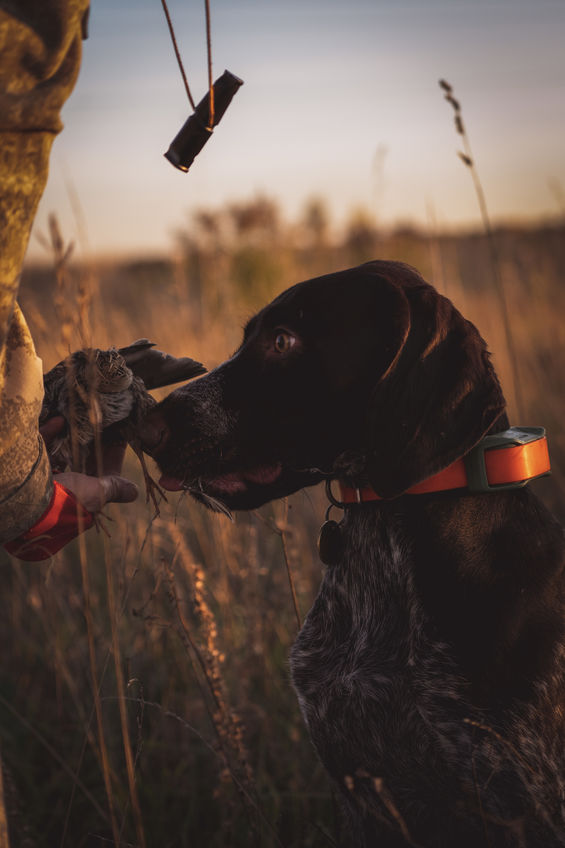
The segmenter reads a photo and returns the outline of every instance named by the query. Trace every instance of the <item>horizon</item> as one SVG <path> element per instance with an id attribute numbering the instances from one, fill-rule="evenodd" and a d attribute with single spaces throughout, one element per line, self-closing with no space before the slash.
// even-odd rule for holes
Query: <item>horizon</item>
<path id="1" fill-rule="evenodd" d="M 79 269 L 94 264 L 99 270 L 136 264 L 175 263 L 182 257 L 184 248 L 180 240 L 172 239 L 170 244 L 160 248 L 135 248 L 130 251 L 103 252 L 87 255 L 82 254 L 80 242 L 67 239 L 62 232 L 65 251 L 72 245 L 68 258 L 63 261 L 68 268 Z M 399 239 L 418 241 L 434 240 L 455 242 L 469 238 L 488 239 L 489 235 L 481 221 L 436 229 L 433 223 L 416 224 L 409 221 L 398 221 L 386 226 L 374 227 L 373 234 L 377 246 Z M 528 234 L 537 235 L 551 231 L 560 231 L 565 223 L 565 216 L 559 213 L 536 219 L 499 220 L 492 223 L 491 233 L 494 237 L 523 235 Z M 23 268 L 32 272 L 49 272 L 53 270 L 54 260 L 51 246 L 44 243 L 40 254 L 27 257 Z M 353 219 L 339 228 L 330 226 L 324 241 L 329 249 L 338 250 L 346 245 L 348 223 L 353 223 Z M 301 250 L 295 234 L 298 222 L 281 216 L 279 235 L 286 235 L 285 247 Z M 43 241 L 49 241 L 45 232 L 37 235 Z M 228 249 L 236 249 L 237 240 Z"/>

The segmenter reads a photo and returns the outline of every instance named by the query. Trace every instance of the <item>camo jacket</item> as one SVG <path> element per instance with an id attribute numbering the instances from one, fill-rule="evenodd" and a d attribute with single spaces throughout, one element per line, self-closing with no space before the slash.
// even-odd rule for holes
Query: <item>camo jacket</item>
<path id="1" fill-rule="evenodd" d="M 89 0 L 0 0 L 0 541 L 12 540 L 28 530 L 43 516 L 53 498 L 53 484 L 45 447 L 38 431 L 38 418 L 43 395 L 42 364 L 36 353 L 28 327 L 16 301 L 22 265 L 34 216 L 47 179 L 49 154 L 55 136 L 62 128 L 60 112 L 76 81 L 81 57 L 81 38 L 84 32 Z"/>

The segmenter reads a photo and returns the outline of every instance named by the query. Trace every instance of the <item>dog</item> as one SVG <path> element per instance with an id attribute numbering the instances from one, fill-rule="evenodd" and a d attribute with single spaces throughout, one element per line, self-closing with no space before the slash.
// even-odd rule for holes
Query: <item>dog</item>
<path id="1" fill-rule="evenodd" d="M 428 493 L 410 491 L 475 451 L 485 438 L 509 431 L 503 394 L 485 344 L 475 327 L 413 269 L 400 263 L 376 261 L 297 284 L 280 295 L 248 322 L 240 348 L 221 367 L 169 395 L 146 420 L 145 443 L 162 471 L 161 485 L 170 490 L 186 489 L 210 507 L 248 510 L 324 480 L 338 480 L 358 497 L 343 506 L 343 522 L 331 525 L 329 563 L 321 587 L 291 652 L 292 680 L 313 745 L 342 796 L 350 844 L 367 848 L 468 848 L 508 846 L 552 848 L 565 845 L 564 624 L 564 539 L 561 527 L 527 486 L 471 491 L 467 485 Z M 364 490 L 376 495 L 372 501 L 359 496 Z"/>

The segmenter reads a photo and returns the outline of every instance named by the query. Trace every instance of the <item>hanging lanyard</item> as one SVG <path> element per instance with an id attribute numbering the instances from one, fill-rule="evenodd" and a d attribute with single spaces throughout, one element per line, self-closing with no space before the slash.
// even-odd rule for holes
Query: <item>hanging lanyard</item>
<path id="1" fill-rule="evenodd" d="M 208 80 L 209 90 L 205 97 L 196 105 L 191 92 L 183 65 L 166 0 L 161 0 L 176 57 L 189 101 L 194 110 L 173 140 L 164 156 L 178 169 L 187 172 L 192 163 L 212 134 L 213 129 L 217 126 L 236 92 L 244 81 L 227 71 L 213 83 L 212 78 L 212 52 L 210 0 L 205 0 Z"/>

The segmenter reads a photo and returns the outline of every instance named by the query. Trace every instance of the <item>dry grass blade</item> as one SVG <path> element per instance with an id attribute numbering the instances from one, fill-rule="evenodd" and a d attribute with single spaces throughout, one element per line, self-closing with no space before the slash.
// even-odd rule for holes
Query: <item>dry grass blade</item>
<path id="1" fill-rule="evenodd" d="M 123 748 L 126 764 L 129 793 L 134 819 L 139 848 L 145 848 L 146 844 L 141 810 L 137 790 L 135 776 L 135 769 L 131 746 L 126 705 L 125 691 L 121 661 L 121 656 L 117 626 L 117 618 L 118 612 L 116 603 L 113 576 L 107 541 L 104 541 L 104 555 L 106 567 L 106 574 L 108 597 L 108 604 L 111 628 L 112 650 L 114 661 Z"/>
<path id="2" fill-rule="evenodd" d="M 79 537 L 79 554 L 84 600 L 84 616 L 86 624 L 90 672 L 103 779 L 108 805 L 114 842 L 119 846 L 120 838 L 114 803 L 110 763 L 104 730 L 99 686 L 96 668 L 96 655 L 87 549 L 85 536 L 82 532 Z M 73 308 L 74 303 L 72 281 L 67 268 L 71 250 L 65 247 L 56 216 L 50 215 L 49 224 L 57 284 L 56 310 L 61 323 L 63 344 L 70 349 L 73 329 L 78 328 L 79 344 L 84 347 L 90 343 L 90 325 L 88 313 L 88 294 L 79 306 L 77 323 Z M 73 370 L 69 365 L 64 372 L 70 399 L 70 430 L 73 461 L 77 468 L 79 463 L 79 450 L 76 405 L 76 383 Z M 87 401 L 89 414 L 93 425 L 96 431 L 98 420 L 95 397 L 88 397 Z M 101 453 L 99 442 L 96 446 L 97 454 L 97 466 L 101 467 Z M 80 529 L 83 521 L 82 515 L 77 511 L 77 518 Z M 91 367 L 96 367 L 93 359 Z"/>
<path id="3" fill-rule="evenodd" d="M 266 522 L 260 512 L 254 512 L 258 519 L 269 527 L 274 533 L 280 537 L 282 548 L 286 572 L 290 590 L 294 613 L 296 620 L 298 629 L 300 630 L 302 623 L 294 580 L 291 568 L 286 533 L 288 526 L 289 505 L 288 498 L 283 498 L 283 518 L 278 522 Z"/>
<path id="4" fill-rule="evenodd" d="M 98 741 L 101 758 L 102 772 L 110 816 L 113 836 L 116 846 L 120 845 L 120 839 L 114 803 L 109 756 L 105 737 L 99 686 L 96 665 L 96 655 L 94 637 L 94 629 L 91 600 L 90 579 L 88 569 L 88 561 L 84 533 L 79 536 L 79 547 L 84 599 L 84 613 L 86 624 L 90 672 L 98 735 Z"/>
<path id="5" fill-rule="evenodd" d="M 212 719 L 228 763 L 231 761 L 230 752 L 235 753 L 238 769 L 251 788 L 252 778 L 247 754 L 244 748 L 241 722 L 228 704 L 222 680 L 221 665 L 224 658 L 217 645 L 217 627 L 214 616 L 206 600 L 204 592 L 204 575 L 202 570 L 194 561 L 178 528 L 173 528 L 173 534 L 177 548 L 177 559 L 189 581 L 192 591 L 192 610 L 198 622 L 204 641 L 199 647 L 192 636 L 190 624 L 182 609 L 172 568 L 167 569 L 167 575 L 171 597 L 181 631 L 198 663 L 211 696 L 213 705 Z"/>
<path id="6" fill-rule="evenodd" d="M 512 392 L 518 416 L 521 420 L 525 413 L 525 409 L 517 346 L 515 342 L 510 319 L 510 311 L 500 267 L 500 261 L 483 188 L 472 153 L 468 135 L 462 120 L 460 102 L 453 97 L 453 87 L 443 79 L 438 82 L 442 89 L 447 92 L 445 98 L 452 106 L 455 112 L 455 123 L 457 132 L 461 135 L 465 152 L 458 151 L 458 155 L 471 173 L 483 223 L 489 246 L 494 287 L 499 300 L 506 343 L 511 366 L 512 386 Z"/>
<path id="7" fill-rule="evenodd" d="M 36 728 L 14 709 L 12 705 L 0 694 L 0 703 L 38 740 L 41 745 L 66 773 L 89 801 L 97 812 L 103 821 L 108 822 L 108 815 L 99 804 L 96 799 L 84 784 L 73 771 L 55 749 Z"/>
<path id="8" fill-rule="evenodd" d="M 166 568 L 170 597 L 179 625 L 178 631 L 189 652 L 193 655 L 200 670 L 212 704 L 209 714 L 218 740 L 224 765 L 246 809 L 250 826 L 255 837 L 259 838 L 258 823 L 262 822 L 269 830 L 276 845 L 282 845 L 272 824 L 262 810 L 255 787 L 248 755 L 243 741 L 243 728 L 240 718 L 228 704 L 221 672 L 221 664 L 224 658 L 217 645 L 217 627 L 215 619 L 206 599 L 204 589 L 204 573 L 194 561 L 187 548 L 183 537 L 175 526 L 173 533 L 177 547 L 176 559 L 188 579 L 192 590 L 191 607 L 202 635 L 201 643 L 197 644 L 192 634 L 191 625 L 183 610 L 172 565 Z"/>
<path id="9" fill-rule="evenodd" d="M 344 783 L 348 791 L 356 795 L 357 800 L 371 815 L 387 824 L 400 832 L 406 844 L 412 848 L 424 848 L 412 839 L 409 829 L 390 792 L 387 788 L 382 778 L 373 776 L 363 769 L 357 769 L 354 778 L 351 774 L 344 777 Z M 381 816 L 375 808 L 370 806 L 365 798 L 359 793 L 357 781 L 368 782 L 379 798 L 390 818 L 389 820 L 385 815 Z"/>
<path id="10" fill-rule="evenodd" d="M 408 828 L 404 819 L 400 813 L 390 793 L 387 789 L 382 778 L 376 777 L 371 779 L 376 792 L 378 794 L 387 810 L 398 826 L 401 833 L 407 844 L 416 848 L 420 848 L 412 839 Z"/>
<path id="11" fill-rule="evenodd" d="M 299 631 L 302 624 L 294 581 L 290 564 L 287 541 L 286 534 L 286 530 L 288 522 L 288 513 L 289 509 L 288 498 L 284 498 L 284 514 L 282 524 L 278 529 L 281 540 L 283 551 L 285 565 L 290 589 L 292 598 L 293 607 Z"/>

